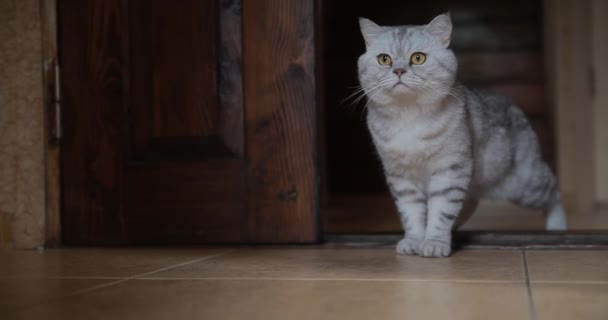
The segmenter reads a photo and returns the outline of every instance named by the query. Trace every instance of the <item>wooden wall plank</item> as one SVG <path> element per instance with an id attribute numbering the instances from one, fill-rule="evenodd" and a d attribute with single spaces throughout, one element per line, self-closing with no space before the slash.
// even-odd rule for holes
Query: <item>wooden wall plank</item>
<path id="1" fill-rule="evenodd" d="M 521 51 L 517 52 L 504 52 L 486 53 L 482 52 L 457 54 L 458 62 L 458 79 L 468 84 L 475 85 L 511 81 L 531 81 L 542 82 L 543 78 L 543 61 L 541 52 L 532 52 Z"/>
<path id="2" fill-rule="evenodd" d="M 317 221 L 318 209 L 318 174 L 317 170 L 315 73 L 314 0 L 243 0 L 244 88 L 247 156 L 249 161 L 249 224 L 252 242 L 309 242 L 319 240 Z"/>
<path id="3" fill-rule="evenodd" d="M 507 50 L 513 51 L 520 50 L 540 49 L 542 42 L 542 34 L 538 24 L 533 22 L 519 23 L 489 23 L 483 24 L 479 22 L 473 24 L 469 23 L 460 25 L 456 24 L 452 34 L 451 48 L 457 51 L 464 50 L 469 51 L 482 50 L 486 51 Z"/>

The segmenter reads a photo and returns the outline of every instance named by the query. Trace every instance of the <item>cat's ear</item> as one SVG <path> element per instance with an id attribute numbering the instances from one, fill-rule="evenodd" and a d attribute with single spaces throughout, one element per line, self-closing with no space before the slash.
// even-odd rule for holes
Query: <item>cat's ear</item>
<path id="1" fill-rule="evenodd" d="M 378 25 L 372 21 L 368 19 L 360 17 L 359 19 L 359 23 L 361 31 L 362 34 L 365 41 L 366 46 L 368 46 L 382 33 L 383 29 Z"/>
<path id="2" fill-rule="evenodd" d="M 425 26 L 425 31 L 438 38 L 441 42 L 446 48 L 449 46 L 451 38 L 452 30 L 452 23 L 449 11 L 434 18 L 430 23 Z"/>

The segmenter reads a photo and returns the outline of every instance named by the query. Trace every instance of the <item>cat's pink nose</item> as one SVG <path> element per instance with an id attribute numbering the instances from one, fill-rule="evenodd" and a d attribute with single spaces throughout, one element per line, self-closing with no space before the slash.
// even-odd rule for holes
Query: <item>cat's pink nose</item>
<path id="1" fill-rule="evenodd" d="M 395 75 L 396 74 L 400 77 L 406 72 L 405 69 L 401 68 L 398 68 L 394 70 Z"/>

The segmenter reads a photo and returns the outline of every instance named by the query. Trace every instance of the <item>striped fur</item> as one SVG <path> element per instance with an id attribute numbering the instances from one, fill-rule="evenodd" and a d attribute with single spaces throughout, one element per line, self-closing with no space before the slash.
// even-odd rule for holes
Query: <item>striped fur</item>
<path id="1" fill-rule="evenodd" d="M 564 229 L 566 225 L 555 177 L 541 157 L 537 138 L 522 111 L 504 98 L 466 88 L 456 81 L 457 61 L 449 46 L 451 31 L 451 21 L 448 15 L 440 15 L 427 25 L 417 26 L 381 27 L 366 19 L 361 19 L 361 28 L 368 50 L 359 59 L 359 77 L 363 93 L 369 97 L 367 123 L 380 158 L 405 231 L 405 237 L 397 245 L 397 252 L 432 257 L 448 256 L 451 252 L 451 231 L 470 216 L 480 198 L 509 200 L 521 206 L 543 209 L 548 213 L 547 229 Z M 420 65 L 409 64 L 410 56 L 415 52 L 426 53 L 426 62 Z M 393 65 L 383 66 L 376 61 L 380 53 L 391 55 Z M 405 69 L 405 74 L 399 75 L 392 71 L 398 68 Z"/>

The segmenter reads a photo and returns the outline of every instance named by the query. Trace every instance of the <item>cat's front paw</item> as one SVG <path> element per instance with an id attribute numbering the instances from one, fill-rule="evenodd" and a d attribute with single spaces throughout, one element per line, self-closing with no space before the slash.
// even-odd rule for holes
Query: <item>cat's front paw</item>
<path id="1" fill-rule="evenodd" d="M 419 254 L 424 257 L 448 257 L 451 253 L 451 243 L 443 241 L 437 240 L 425 240 L 421 245 L 420 252 Z"/>
<path id="2" fill-rule="evenodd" d="M 420 246 L 422 242 L 421 240 L 406 238 L 402 238 L 398 243 L 396 247 L 396 251 L 398 254 L 409 255 L 414 255 L 419 253 Z"/>

